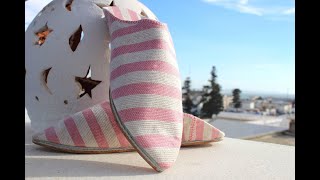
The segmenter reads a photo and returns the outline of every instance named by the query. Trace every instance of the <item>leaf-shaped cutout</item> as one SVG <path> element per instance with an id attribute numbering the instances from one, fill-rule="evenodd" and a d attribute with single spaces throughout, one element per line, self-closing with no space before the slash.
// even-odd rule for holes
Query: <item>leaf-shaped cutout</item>
<path id="1" fill-rule="evenodd" d="M 43 71 L 42 76 L 42 78 L 43 84 L 46 90 L 51 94 L 52 94 L 52 93 L 47 85 L 48 76 L 50 71 L 52 68 L 51 67 Z"/>
<path id="2" fill-rule="evenodd" d="M 148 17 L 146 13 L 142 10 L 140 14 L 141 15 L 145 17 Z"/>
<path id="3" fill-rule="evenodd" d="M 65 6 L 68 11 L 71 11 L 71 6 L 73 2 L 73 0 L 69 0 L 67 1 Z"/>
<path id="4" fill-rule="evenodd" d="M 48 75 L 51 69 L 52 68 L 50 68 L 46 69 L 43 73 L 44 81 L 46 84 L 47 82 Z"/>
<path id="5" fill-rule="evenodd" d="M 80 25 L 78 29 L 74 32 L 72 36 L 70 36 L 69 40 L 69 44 L 72 51 L 75 51 L 78 46 L 80 42 L 83 38 L 84 35 L 82 30 L 82 26 Z"/>
<path id="6" fill-rule="evenodd" d="M 47 37 L 53 30 L 48 27 L 47 23 L 46 22 L 45 26 L 44 26 L 41 28 L 35 33 L 38 38 L 38 39 L 35 44 L 37 45 L 41 45 L 40 46 L 45 43 Z"/>

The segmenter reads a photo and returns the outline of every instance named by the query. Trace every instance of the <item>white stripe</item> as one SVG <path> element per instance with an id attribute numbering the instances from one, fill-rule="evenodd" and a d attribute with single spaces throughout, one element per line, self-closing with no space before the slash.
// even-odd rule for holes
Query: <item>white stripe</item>
<path id="1" fill-rule="evenodd" d="M 116 48 L 121 46 L 126 45 L 134 44 L 143 42 L 157 39 L 161 39 L 165 41 L 170 48 L 171 52 L 175 52 L 170 40 L 170 33 L 166 30 L 164 30 L 160 28 L 151 28 L 149 29 L 148 29 L 133 33 L 125 35 L 118 37 L 112 41 L 112 50 Z"/>
<path id="2" fill-rule="evenodd" d="M 215 133 L 219 135 L 216 135 L 215 139 L 219 139 L 224 137 L 225 136 L 224 132 L 223 132 L 218 129 L 214 127 L 213 128 L 216 132 Z"/>
<path id="3" fill-rule="evenodd" d="M 180 148 L 162 148 L 157 147 L 159 148 L 146 148 L 144 149 L 151 157 L 155 159 L 155 161 L 160 162 L 175 162 L 176 159 L 179 153 Z"/>
<path id="4" fill-rule="evenodd" d="M 127 9 L 127 13 L 128 13 L 130 17 L 130 20 L 134 21 L 133 20 L 130 15 L 130 12 L 128 11 L 132 11 L 131 12 L 136 14 L 135 18 L 137 18 L 137 20 L 141 20 L 141 19 L 145 18 L 145 17 L 138 13 L 133 10 L 131 10 Z"/>
<path id="5" fill-rule="evenodd" d="M 86 121 L 85 118 L 81 112 L 77 113 L 73 116 L 73 118 L 75 123 L 82 138 L 87 148 L 88 147 L 98 147 L 98 144 L 97 144 L 95 139 L 91 131 L 89 126 Z"/>
<path id="6" fill-rule="evenodd" d="M 57 127 L 55 127 L 56 133 L 59 139 L 61 144 L 67 145 L 74 146 L 74 144 L 72 139 L 65 125 L 64 120 L 58 123 Z"/>
<path id="7" fill-rule="evenodd" d="M 221 138 L 225 137 L 225 133 L 221 131 L 219 131 L 219 136 L 217 137 Z"/>
<path id="8" fill-rule="evenodd" d="M 110 64 L 110 66 L 111 70 L 112 70 L 120 66 L 128 63 L 139 62 L 149 60 L 157 60 L 164 61 L 172 65 L 178 69 L 178 65 L 176 60 L 168 50 L 162 49 L 151 49 L 149 50 L 141 51 L 130 53 L 128 53 L 122 54 L 113 58 Z"/>
<path id="9" fill-rule="evenodd" d="M 126 122 L 124 123 L 126 127 L 133 136 L 148 135 L 154 135 L 159 134 L 167 136 L 175 136 L 173 137 L 180 136 L 180 134 L 183 126 L 182 123 L 174 122 L 168 122 L 157 120 L 135 120 L 137 121 L 132 121 Z M 143 126 L 140 125 L 143 123 Z"/>
<path id="10" fill-rule="evenodd" d="M 166 85 L 181 89 L 181 83 L 180 78 L 176 77 L 176 76 L 161 72 L 151 71 L 135 71 L 137 72 L 133 72 L 122 75 L 111 81 L 110 84 L 111 90 L 113 90 L 126 85 L 130 84 L 146 82 L 147 83 L 154 83 Z"/>
<path id="11" fill-rule="evenodd" d="M 130 27 L 135 25 L 138 23 L 124 23 L 120 21 L 115 20 L 111 25 L 109 25 L 110 34 L 111 34 L 116 31 L 120 29 Z"/>
<path id="12" fill-rule="evenodd" d="M 191 123 L 192 121 L 190 117 L 188 116 L 184 116 L 183 121 L 183 133 L 184 139 L 186 142 L 191 140 L 189 138 Z"/>
<path id="13" fill-rule="evenodd" d="M 203 140 L 208 141 L 213 139 L 211 139 L 212 135 L 212 125 L 211 125 L 208 123 L 204 121 L 204 131 L 202 132 L 204 132 L 203 136 Z"/>
<path id="14" fill-rule="evenodd" d="M 101 128 L 105 138 L 106 138 L 107 141 L 110 148 L 116 148 L 121 147 L 121 146 L 118 140 L 111 123 L 110 122 L 110 121 L 102 107 L 98 104 L 91 108 L 92 112 L 93 110 L 94 115 L 96 118 L 98 123 Z"/>
<path id="15" fill-rule="evenodd" d="M 140 94 L 136 95 L 131 95 L 118 98 L 114 100 L 114 103 L 118 112 L 119 111 L 126 109 L 142 107 L 149 108 L 161 108 L 166 109 L 175 110 L 179 112 L 182 112 L 182 104 L 181 100 L 178 100 L 174 98 L 163 96 L 156 95 L 152 94 Z"/>
<path id="16" fill-rule="evenodd" d="M 119 9 L 121 13 L 123 18 L 122 19 L 122 20 L 131 21 L 132 21 L 131 17 L 127 9 L 119 8 Z"/>
<path id="17" fill-rule="evenodd" d="M 109 27 L 109 30 L 110 34 L 119 29 L 127 27 L 133 26 L 137 23 L 126 23 L 119 21 L 115 20 Z M 108 15 L 109 17 L 108 13 L 112 14 L 109 16 L 114 16 L 113 9 L 112 7 L 103 7 L 103 10 L 107 18 Z"/>

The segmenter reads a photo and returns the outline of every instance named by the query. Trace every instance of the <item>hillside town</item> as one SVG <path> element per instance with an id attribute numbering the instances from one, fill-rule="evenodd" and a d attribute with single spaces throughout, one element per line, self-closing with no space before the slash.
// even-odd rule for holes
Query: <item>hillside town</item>
<path id="1" fill-rule="evenodd" d="M 249 139 L 255 141 L 261 141 L 289 145 L 294 146 L 295 142 L 295 100 L 294 96 L 274 95 L 263 95 L 260 93 L 244 93 L 238 88 L 234 88 L 229 92 L 221 91 L 222 87 L 217 82 L 216 68 L 213 65 L 209 82 L 210 83 L 204 85 L 202 90 L 193 90 L 191 84 L 191 78 L 187 77 L 182 88 L 182 93 L 183 111 L 192 114 L 201 118 L 225 132 L 227 137 L 243 139 Z"/>
<path id="2" fill-rule="evenodd" d="M 254 96 L 247 98 L 241 99 L 241 108 L 234 108 L 233 99 L 233 95 L 223 95 L 222 101 L 223 101 L 223 112 L 230 112 L 239 113 L 252 114 L 268 116 L 277 116 L 287 114 L 295 114 L 295 100 L 293 99 L 280 98 L 268 97 Z M 199 115 L 203 106 L 202 97 L 203 91 L 191 91 L 190 95 L 193 105 L 191 112 L 195 115 Z"/>

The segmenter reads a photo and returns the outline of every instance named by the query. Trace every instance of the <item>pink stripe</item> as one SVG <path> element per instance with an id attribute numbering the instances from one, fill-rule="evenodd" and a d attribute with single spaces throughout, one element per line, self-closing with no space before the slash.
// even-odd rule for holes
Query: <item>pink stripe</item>
<path id="1" fill-rule="evenodd" d="M 114 130 L 118 140 L 122 148 L 123 147 L 129 147 L 130 145 L 126 138 L 120 129 L 116 122 L 114 118 L 114 116 L 111 109 L 109 102 L 105 102 L 101 104 L 101 106 L 104 110 L 107 115 L 110 122 Z"/>
<path id="2" fill-rule="evenodd" d="M 81 136 L 75 123 L 73 118 L 71 117 L 70 117 L 66 119 L 65 118 L 64 123 L 71 138 L 72 139 L 75 146 L 79 146 L 84 147 L 86 146 Z"/>
<path id="3" fill-rule="evenodd" d="M 145 20 L 143 19 L 139 21 L 138 22 L 136 25 L 122 28 L 120 29 L 118 29 L 111 33 L 111 41 L 112 41 L 116 38 L 125 35 L 142 31 L 153 28 L 160 28 L 165 31 L 168 31 L 168 29 L 166 25 L 158 23 L 152 23 L 152 20 L 147 21 L 148 19 Z"/>
<path id="4" fill-rule="evenodd" d="M 158 162 L 158 165 L 163 169 L 167 169 L 173 165 L 175 163 L 173 162 Z"/>
<path id="5" fill-rule="evenodd" d="M 171 86 L 159 84 L 151 83 L 137 83 L 133 84 L 125 85 L 112 91 L 112 98 L 115 99 L 125 96 L 141 94 L 151 94 L 156 95 L 169 97 L 181 100 L 182 98 L 181 90 Z"/>
<path id="6" fill-rule="evenodd" d="M 113 80 L 118 77 L 125 74 L 132 72 L 139 71 L 157 71 L 162 72 L 173 75 L 179 78 L 180 78 L 179 71 L 172 65 L 164 61 L 158 60 L 145 60 L 147 61 L 136 62 L 125 64 L 118 67 L 111 72 L 111 80 Z"/>
<path id="7" fill-rule="evenodd" d="M 122 122 L 127 122 L 139 120 L 156 120 L 168 122 L 174 122 L 181 123 L 181 119 L 176 117 L 182 117 L 182 113 L 181 112 L 173 111 L 175 110 L 156 108 L 132 108 L 128 109 L 125 109 L 118 112 L 118 113 L 122 120 Z"/>
<path id="8" fill-rule="evenodd" d="M 51 128 L 47 128 L 45 131 L 45 135 L 47 140 L 51 142 L 53 142 L 59 144 L 60 144 L 60 142 L 55 130 L 54 127 L 49 127 Z"/>
<path id="9" fill-rule="evenodd" d="M 190 141 L 194 140 L 193 133 L 194 133 L 195 125 L 196 125 L 195 120 L 191 117 L 190 131 L 189 134 L 189 141 Z"/>
<path id="10" fill-rule="evenodd" d="M 98 123 L 96 118 L 94 114 L 90 108 L 89 109 L 83 110 L 82 113 L 86 120 L 95 139 L 97 143 L 100 148 L 108 148 L 109 146 L 105 137 L 99 124 Z"/>
<path id="11" fill-rule="evenodd" d="M 114 16 L 122 20 L 125 18 L 123 17 L 120 9 L 118 8 L 120 7 L 115 6 L 111 8 Z"/>
<path id="12" fill-rule="evenodd" d="M 136 12 L 132 11 L 133 10 L 128 9 L 128 12 L 130 16 L 132 21 L 136 21 L 140 19 L 139 18 Z"/>
<path id="13" fill-rule="evenodd" d="M 200 120 L 196 120 L 196 140 L 203 140 L 204 123 L 204 122 Z"/>
<path id="14" fill-rule="evenodd" d="M 147 135 L 135 136 L 134 138 L 139 145 L 143 148 L 154 148 L 158 147 L 173 148 L 179 148 L 181 144 L 181 139 L 177 137 L 166 136 L 159 134 L 152 134 Z"/>
<path id="15" fill-rule="evenodd" d="M 123 54 L 136 52 L 148 50 L 153 49 L 161 49 L 168 50 L 174 58 L 175 56 L 175 55 L 168 45 L 167 42 L 162 39 L 154 39 L 156 40 L 151 40 L 133 44 L 125 45 L 118 47 L 112 50 L 111 55 L 111 60 L 118 56 L 119 55 Z"/>

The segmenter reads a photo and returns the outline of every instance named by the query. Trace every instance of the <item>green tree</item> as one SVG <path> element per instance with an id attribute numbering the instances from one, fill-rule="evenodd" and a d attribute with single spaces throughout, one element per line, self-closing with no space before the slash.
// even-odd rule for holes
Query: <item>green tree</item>
<path id="1" fill-rule="evenodd" d="M 202 98 L 203 104 L 203 106 L 201 110 L 201 117 L 211 118 L 213 114 L 217 115 L 218 114 L 223 110 L 223 98 L 220 92 L 221 88 L 221 87 L 216 81 L 217 76 L 216 73 L 216 69 L 214 65 L 212 68 L 211 75 L 211 79 L 209 80 L 210 84 L 209 86 L 204 86 L 204 93 Z"/>
<path id="2" fill-rule="evenodd" d="M 240 96 L 241 90 L 237 88 L 232 91 L 233 97 L 233 102 L 234 108 L 238 109 L 237 110 L 237 112 L 239 107 L 240 109 L 242 105 L 241 103 Z"/>
<path id="3" fill-rule="evenodd" d="M 192 103 L 190 92 L 191 94 L 191 89 L 190 91 L 191 86 L 191 82 L 190 77 L 187 77 L 185 81 L 184 80 L 184 85 L 182 89 L 184 90 L 183 95 L 183 111 L 186 113 L 190 113 L 191 115 L 191 110 L 193 106 L 193 101 Z"/>

